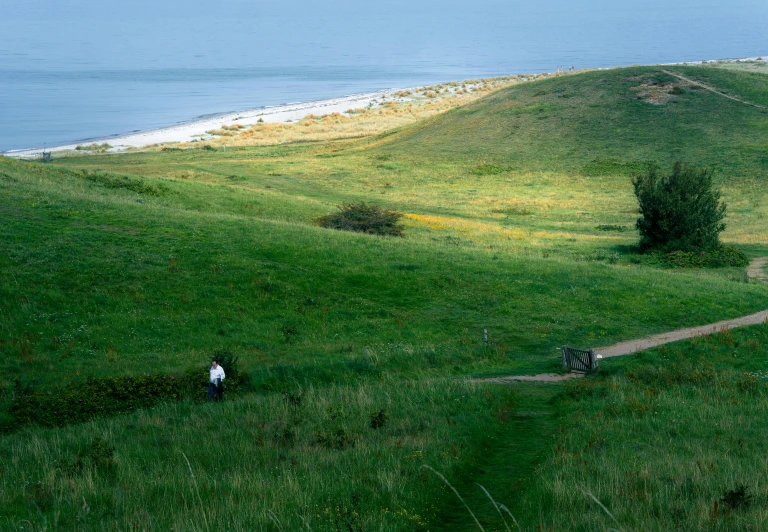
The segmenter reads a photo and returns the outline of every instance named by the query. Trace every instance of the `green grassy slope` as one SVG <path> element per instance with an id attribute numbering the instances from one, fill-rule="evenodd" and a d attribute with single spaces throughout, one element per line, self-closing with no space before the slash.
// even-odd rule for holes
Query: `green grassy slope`
<path id="1" fill-rule="evenodd" d="M 151 152 L 63 159 L 46 165 L 0 159 L 0 372 L 11 377 L 0 383 L 0 415 L 11 405 L 13 378 L 46 389 L 83 377 L 178 371 L 203 366 L 212 350 L 226 346 L 241 356 L 241 366 L 252 373 L 255 393 L 212 408 L 187 402 L 59 430 L 30 427 L 0 440 L 0 449 L 13 460 L 0 463 L 0 508 L 12 524 L 28 518 L 40 529 L 60 512 L 68 528 L 176 526 L 185 530 L 206 529 L 182 450 L 197 473 L 211 466 L 210 456 L 225 456 L 221 470 L 197 477 L 206 500 L 213 501 L 229 528 L 279 530 L 266 512 L 273 508 L 286 529 L 302 526 L 301 518 L 312 518 L 313 530 L 334 530 L 362 512 L 358 525 L 383 522 L 391 530 L 471 525 L 450 492 L 418 466 L 427 462 L 451 477 L 489 527 L 502 525 L 474 482 L 479 481 L 530 525 L 553 523 L 538 515 L 537 495 L 554 511 L 573 506 L 571 499 L 543 488 L 524 498 L 533 482 L 508 483 L 507 475 L 530 479 L 536 462 L 547 458 L 558 412 L 598 412 L 604 405 L 548 404 L 547 393 L 532 387 L 510 406 L 503 390 L 450 384 L 444 376 L 556 370 L 560 343 L 592 347 L 665 330 L 742 315 L 768 307 L 766 286 L 746 281 L 743 270 L 663 270 L 636 263 L 629 249 L 637 237 L 631 227 L 637 215 L 628 175 L 649 161 L 715 165 L 729 205 L 727 241 L 747 247 L 751 254 L 767 254 L 766 113 L 689 86 L 660 106 L 637 99 L 639 85 L 675 81 L 651 67 L 587 73 L 517 86 L 456 111 L 371 139 L 220 151 Z M 406 211 L 407 239 L 393 239 L 323 230 L 310 223 L 338 203 L 363 200 Z M 677 71 L 745 99 L 765 104 L 766 75 L 674 66 Z M 371 432 L 368 415 L 386 406 L 392 422 L 384 432 Z M 113 444 L 117 469 L 99 459 L 95 435 Z M 340 426 L 355 444 L 340 450 L 323 447 Z M 218 415 L 227 422 L 222 439 L 210 438 Z M 307 396 L 301 408 L 285 399 L 298 390 Z M 591 435 L 584 431 L 565 444 L 582 445 Z M 600 513 L 583 514 L 590 524 L 603 523 Z M 620 382 L 637 401 L 644 391 Z M 515 409 L 548 412 L 552 416 L 527 416 Z M 549 458 L 544 471 L 557 467 L 562 457 Z M 580 474 L 574 458 L 565 477 Z M 88 518 L 80 502 L 84 496 L 93 509 Z M 158 505 L 168 499 L 178 504 L 169 510 Z M 21 470 L 23 485 L 10 475 Z"/>
<path id="2" fill-rule="evenodd" d="M 255 370 L 277 364 L 323 365 L 333 361 L 362 362 L 364 366 L 401 371 L 430 368 L 451 368 L 458 372 L 508 368 L 534 372 L 556 365 L 555 348 L 563 342 L 594 346 L 679 326 L 699 324 L 754 311 L 766 305 L 764 287 L 691 272 L 664 272 L 646 268 L 517 257 L 486 250 L 431 245 L 425 241 L 371 237 L 225 212 L 200 212 L 193 207 L 202 187 L 214 204 L 240 192 L 231 188 L 133 178 L 124 182 L 105 174 L 81 174 L 53 167 L 1 162 L 3 203 L 2 239 L 7 249 L 1 260 L 3 369 L 26 379 L 49 381 L 95 375 L 174 370 L 200 362 L 210 350 L 225 345 L 242 352 L 246 369 Z M 484 328 L 489 330 L 492 347 L 480 346 Z M 190 196 L 192 209 L 179 208 Z"/>
<path id="3" fill-rule="evenodd" d="M 768 201 L 768 112 L 736 102 L 695 86 L 690 86 L 652 66 L 592 72 L 511 87 L 470 105 L 407 128 L 376 147 L 376 153 L 391 160 L 410 161 L 453 168 L 471 176 L 471 172 L 500 174 L 537 215 L 542 197 L 552 198 L 560 204 L 575 200 L 590 214 L 590 220 L 606 214 L 593 211 L 613 210 L 613 223 L 626 224 L 630 217 L 620 215 L 633 205 L 628 186 L 630 173 L 642 169 L 651 161 L 668 168 L 677 159 L 691 165 L 714 167 L 732 214 L 725 238 L 744 243 L 756 243 L 753 235 L 764 232 Z M 665 68 L 711 86 L 720 91 L 757 104 L 768 105 L 768 75 L 710 68 L 679 66 Z M 656 104 L 648 102 L 641 87 L 647 85 L 679 87 L 681 94 L 667 94 L 668 102 Z M 571 220 L 578 216 L 578 207 L 571 210 Z M 553 185 L 561 187 L 560 195 L 551 190 Z M 553 183 L 552 174 L 565 176 Z M 554 223 L 563 220 L 546 213 Z M 544 195 L 538 182 L 546 182 Z M 498 178 L 492 175 L 477 180 Z"/>
<path id="4" fill-rule="evenodd" d="M 441 492 L 439 479 L 426 475 L 421 466 L 426 462 L 449 475 L 464 460 L 474 460 L 478 443 L 505 424 L 493 415 L 510 409 L 514 397 L 509 390 L 481 388 L 454 380 L 417 380 L 302 389 L 292 402 L 279 394 L 256 396 L 214 405 L 171 404 L 121 417 L 53 430 L 30 429 L 0 439 L 0 451 L 7 457 L 0 462 L 0 530 L 30 530 L 22 519 L 32 520 L 36 528 L 85 531 L 121 530 L 268 531 L 311 529 L 318 531 L 355 530 L 425 530 Z M 371 413 L 385 410 L 385 425 L 371 429 Z"/>
<path id="5" fill-rule="evenodd" d="M 685 84 L 651 66 L 584 73 L 517 85 L 462 108 L 371 139 L 217 151 L 196 150 L 72 158 L 58 162 L 76 167 L 114 171 L 126 174 L 214 184 L 248 195 L 248 200 L 233 192 L 227 200 L 198 197 L 196 208 L 225 208 L 241 214 L 305 222 L 330 211 L 336 203 L 362 200 L 381 203 L 413 215 L 408 221 L 410 238 L 511 252 L 586 258 L 610 256 L 636 240 L 633 228 L 637 206 L 631 191 L 630 174 L 653 160 L 667 167 L 676 160 L 699 166 L 714 166 L 730 210 L 724 240 L 766 250 L 765 227 L 768 205 L 766 146 L 768 142 L 768 113 Z M 758 103 L 766 103 L 768 75 L 701 67 L 668 67 L 725 92 Z M 670 99 L 658 105 L 646 101 L 644 91 L 651 85 Z M 677 85 L 681 94 L 666 94 Z"/>
<path id="6" fill-rule="evenodd" d="M 765 179 L 768 171 L 768 161 L 764 148 L 768 135 L 768 113 L 722 97 L 698 87 L 681 86 L 682 93 L 668 95 L 669 101 L 662 104 L 648 103 L 639 89 L 643 84 L 680 84 L 679 80 L 656 67 L 637 67 L 593 72 L 515 86 L 500 91 L 489 97 L 406 129 L 379 149 L 384 152 L 406 156 L 416 152 L 421 157 L 441 160 L 472 159 L 489 163 L 510 165 L 514 170 L 532 170 L 578 172 L 586 176 L 601 174 L 625 174 L 639 164 L 652 161 L 668 164 L 676 160 L 703 166 L 714 166 L 722 171 L 723 179 Z M 664 68 L 757 104 L 768 105 L 768 75 L 731 72 L 709 68 L 675 66 Z"/>
<path id="7" fill-rule="evenodd" d="M 550 455 L 539 471 L 539 483 L 513 506 L 525 529 L 590 530 L 615 529 L 653 531 L 682 530 L 764 530 L 768 524 L 768 493 L 764 480 L 766 413 L 768 409 L 768 389 L 765 352 L 768 345 L 768 323 L 668 345 L 636 356 L 608 361 L 608 372 L 567 386 L 558 407 L 564 415 L 562 429 L 551 443 Z M 589 492 L 607 508 L 615 520 L 583 493 Z"/>

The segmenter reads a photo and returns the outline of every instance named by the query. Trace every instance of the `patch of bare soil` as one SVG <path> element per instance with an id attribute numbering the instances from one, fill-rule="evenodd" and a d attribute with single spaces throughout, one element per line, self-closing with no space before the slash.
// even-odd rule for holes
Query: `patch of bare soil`
<path id="1" fill-rule="evenodd" d="M 646 80 L 638 86 L 632 89 L 636 94 L 637 98 L 649 103 L 656 105 L 662 105 L 667 103 L 672 100 L 675 96 L 683 93 L 685 88 L 692 86 L 684 81 L 673 83 L 657 82 L 653 80 Z"/>
<path id="2" fill-rule="evenodd" d="M 768 261 L 768 257 L 762 257 L 752 261 L 747 269 L 747 274 L 749 278 L 754 279 L 760 281 L 768 281 L 768 274 L 765 269 L 766 264 Z"/>
<path id="3" fill-rule="evenodd" d="M 580 373 L 569 373 L 565 374 L 545 373 L 546 374 L 514 376 L 509 376 L 481 379 L 472 379 L 471 382 L 479 382 L 501 384 L 509 384 L 517 382 L 558 382 L 583 377 L 584 375 Z"/>

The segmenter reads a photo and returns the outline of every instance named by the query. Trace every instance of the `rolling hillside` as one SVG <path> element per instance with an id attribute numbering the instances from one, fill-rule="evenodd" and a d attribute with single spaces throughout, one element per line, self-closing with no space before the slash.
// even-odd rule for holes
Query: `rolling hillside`
<path id="1" fill-rule="evenodd" d="M 629 176 L 651 162 L 714 166 L 728 206 L 724 239 L 754 256 L 767 254 L 768 111 L 738 102 L 649 66 L 578 74 L 511 86 L 462 108 L 373 137 L 253 148 L 182 148 L 60 159 L 48 164 L 0 159 L 0 371 L 11 377 L 0 386 L 0 423 L 11 433 L 0 437 L 0 450 L 13 464 L 0 466 L 0 527 L 27 520 L 40 530 L 57 521 L 80 530 L 171 528 L 205 530 L 204 519 L 224 519 L 229 530 L 297 528 L 311 522 L 311 530 L 435 529 L 434 523 L 464 523 L 451 492 L 420 466 L 430 463 L 468 489 L 488 470 L 488 489 L 501 500 L 515 500 L 536 482 L 536 464 L 547 460 L 545 471 L 556 469 L 550 446 L 562 413 L 574 413 L 568 397 L 532 385 L 516 391 L 458 381 L 468 375 L 554 371 L 560 344 L 595 347 L 666 330 L 739 316 L 767 308 L 768 289 L 737 268 L 710 270 L 661 268 L 635 253 L 637 211 Z M 222 405 L 199 405 L 191 399 L 60 429 L 14 425 L 13 402 L 25 389 L 55 394 L 84 379 L 204 371 L 212 352 L 231 349 L 252 379 L 243 394 Z M 386 238 L 321 229 L 312 222 L 341 204 L 362 201 L 403 211 L 406 238 Z M 671 71 L 748 102 L 768 106 L 768 75 L 706 68 L 668 67 Z M 718 364 L 759 349 L 764 335 L 719 339 Z M 226 420 L 225 436 L 196 447 L 195 435 L 215 433 L 219 418 Z M 728 373 L 721 396 L 744 394 L 738 376 Z M 542 522 L 530 497 L 521 503 L 527 525 Z M 591 401 L 591 380 L 569 392 L 580 401 Z M 624 382 L 620 385 L 641 398 L 646 391 Z M 16 482 L 10 471 L 22 471 L 26 484 Z M 224 457 L 221 469 L 214 470 L 213 456 Z M 216 506 L 208 515 L 202 498 Z"/>

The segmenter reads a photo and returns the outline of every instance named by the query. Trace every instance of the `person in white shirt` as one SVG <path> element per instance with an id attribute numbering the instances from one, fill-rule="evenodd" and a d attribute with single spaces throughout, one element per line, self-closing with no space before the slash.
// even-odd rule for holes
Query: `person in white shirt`
<path id="1" fill-rule="evenodd" d="M 217 396 L 219 400 L 223 400 L 223 381 L 225 378 L 225 373 L 222 367 L 218 365 L 217 361 L 213 360 L 210 370 L 210 374 L 208 392 L 208 401 L 212 401 Z"/>

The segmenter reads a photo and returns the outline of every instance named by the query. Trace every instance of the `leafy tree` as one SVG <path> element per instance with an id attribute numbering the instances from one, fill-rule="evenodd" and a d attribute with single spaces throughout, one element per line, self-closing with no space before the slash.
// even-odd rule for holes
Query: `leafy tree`
<path id="1" fill-rule="evenodd" d="M 708 251 L 720 248 L 719 233 L 726 228 L 722 220 L 725 216 L 726 206 L 720 199 L 720 192 L 715 187 L 712 180 L 713 170 L 692 168 L 676 162 L 670 175 L 660 175 L 657 165 L 650 165 L 647 172 L 634 176 L 632 181 L 641 216 L 635 224 L 641 235 L 640 246 L 642 250 L 675 251 Z"/>

